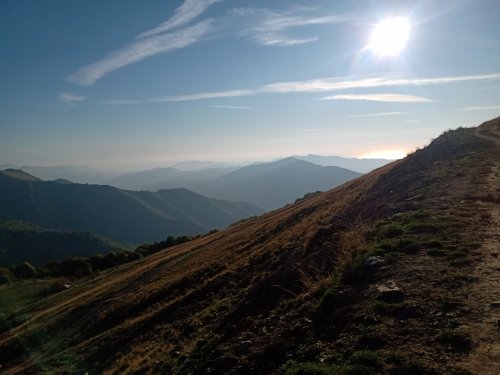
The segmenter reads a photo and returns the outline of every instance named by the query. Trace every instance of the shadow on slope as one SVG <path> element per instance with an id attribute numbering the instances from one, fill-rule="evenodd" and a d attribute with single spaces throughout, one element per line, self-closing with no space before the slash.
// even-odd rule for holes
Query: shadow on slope
<path id="1" fill-rule="evenodd" d="M 475 129 L 459 129 L 443 134 L 423 150 L 328 192 L 233 226 L 227 230 L 169 249 L 42 301 L 10 318 L 23 317 L 18 326 L 0 336 L 0 362 L 13 372 L 31 369 L 47 371 L 63 370 L 120 373 L 275 373 L 384 373 L 399 374 L 466 373 L 458 367 L 459 361 L 477 342 L 463 327 L 476 318 L 477 308 L 466 304 L 469 287 L 476 281 L 468 275 L 481 258 L 481 240 L 489 218 L 487 208 L 497 200 L 484 184 L 500 151 L 491 140 L 478 137 Z"/>

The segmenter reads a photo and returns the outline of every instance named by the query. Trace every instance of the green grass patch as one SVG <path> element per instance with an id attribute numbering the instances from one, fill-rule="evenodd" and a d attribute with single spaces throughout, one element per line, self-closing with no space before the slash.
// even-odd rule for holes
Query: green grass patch
<path id="1" fill-rule="evenodd" d="M 443 249 L 444 246 L 442 242 L 436 239 L 432 239 L 434 240 L 430 240 L 423 243 L 422 246 L 427 248 L 434 249 Z"/>
<path id="2" fill-rule="evenodd" d="M 362 351 L 358 351 L 353 354 L 349 359 L 349 364 L 360 365 L 365 366 L 375 371 L 381 371 L 383 368 L 383 363 L 376 352 L 366 350 Z"/>
<path id="3" fill-rule="evenodd" d="M 403 227 L 401 225 L 397 224 L 388 224 L 390 225 L 386 225 L 379 229 L 378 234 L 380 237 L 385 238 L 395 238 L 400 236 L 405 232 Z"/>
<path id="4" fill-rule="evenodd" d="M 361 364 L 351 364 L 333 365 L 315 362 L 301 362 L 289 361 L 280 369 L 279 374 L 286 375 L 373 375 L 377 373 L 369 367 Z"/>
<path id="5" fill-rule="evenodd" d="M 0 286 L 0 313 L 8 314 L 23 308 L 31 303 L 46 297 L 45 292 L 49 286 L 53 283 L 53 280 L 49 279 L 40 280 L 36 279 L 22 281 L 7 285 Z"/>
<path id="6" fill-rule="evenodd" d="M 450 260 L 449 264 L 452 266 L 457 268 L 470 266 L 472 263 L 473 262 L 469 259 L 460 258 L 458 259 L 454 259 Z"/>
<path id="7" fill-rule="evenodd" d="M 357 344 L 358 348 L 370 350 L 382 347 L 385 343 L 384 339 L 376 332 L 374 328 L 370 326 L 366 326 L 362 325 L 358 336 Z"/>
<path id="8" fill-rule="evenodd" d="M 467 257 L 468 255 L 468 253 L 463 251 L 457 250 L 458 251 L 453 251 L 448 254 L 447 257 L 450 259 L 462 259 Z"/>
<path id="9" fill-rule="evenodd" d="M 428 255 L 434 257 L 443 257 L 447 254 L 446 253 L 444 250 L 440 249 L 432 248 L 434 249 L 428 249 L 427 252 Z"/>
<path id="10" fill-rule="evenodd" d="M 322 363 L 312 362 L 301 362 L 289 361 L 283 365 L 280 371 L 280 374 L 287 375 L 321 375 L 342 374 L 341 369 L 337 366 Z"/>
<path id="11" fill-rule="evenodd" d="M 438 341 L 449 349 L 453 351 L 462 353 L 469 352 L 472 348 L 472 341 L 469 335 L 465 333 L 458 331 L 450 329 L 443 329 L 438 336 Z"/>

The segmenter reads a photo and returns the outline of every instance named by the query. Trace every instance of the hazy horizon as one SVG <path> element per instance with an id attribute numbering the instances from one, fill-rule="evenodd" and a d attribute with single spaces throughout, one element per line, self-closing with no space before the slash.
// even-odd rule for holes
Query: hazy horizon
<path id="1" fill-rule="evenodd" d="M 28 163 L 11 163 L 0 161 L 0 167 L 14 167 L 18 168 L 25 167 L 39 167 L 46 168 L 65 167 L 90 168 L 105 172 L 109 172 L 124 173 L 172 167 L 183 170 L 191 171 L 215 168 L 222 168 L 241 167 L 254 164 L 268 163 L 292 157 L 320 156 L 321 157 L 339 157 L 348 159 L 369 160 L 386 160 L 391 161 L 396 159 L 378 158 L 365 158 L 347 157 L 339 155 L 300 154 L 295 154 L 276 157 L 260 158 L 253 160 L 230 161 L 228 160 L 180 160 L 163 164 L 139 164 L 135 166 L 131 165 L 119 167 L 103 164 L 85 164 L 69 163 L 37 164 L 36 162 Z M 211 164 L 203 167 L 180 167 L 181 164 L 196 164 L 199 163 Z"/>
<path id="2" fill-rule="evenodd" d="M 477 125 L 500 114 L 500 26 L 496 19 L 500 6 L 495 0 L 442 3 L 433 1 L 333 2 L 324 0 L 302 1 L 187 0 L 167 1 L 154 0 L 147 3 L 86 1 L 84 6 L 74 1 L 4 1 L 0 3 L 0 85 L 0 159 L 2 163 L 47 165 L 70 164 L 132 170 L 172 164 L 184 160 L 226 160 L 240 162 L 309 154 L 390 158 L 401 157 L 452 127 Z M 402 21 L 403 30 L 382 33 L 382 40 L 375 40 L 377 28 L 388 20 Z"/>

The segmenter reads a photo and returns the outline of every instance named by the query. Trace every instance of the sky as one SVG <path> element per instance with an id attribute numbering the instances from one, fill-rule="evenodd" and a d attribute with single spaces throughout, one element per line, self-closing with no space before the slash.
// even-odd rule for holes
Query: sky
<path id="1" fill-rule="evenodd" d="M 207 160 L 237 163 L 306 154 L 337 155 L 349 157 L 399 157 L 426 144 L 450 127 L 473 126 L 500 115 L 500 2 L 496 0 L 413 1 L 247 0 L 43 0 L 1 0 L 0 5 L 0 164 L 33 165 L 87 165 L 108 169 L 137 169 L 164 166 L 187 160 Z M 394 19 L 405 21 L 406 29 L 390 29 L 383 38 L 404 38 L 397 50 L 383 53 L 374 38 L 376 28 Z"/>

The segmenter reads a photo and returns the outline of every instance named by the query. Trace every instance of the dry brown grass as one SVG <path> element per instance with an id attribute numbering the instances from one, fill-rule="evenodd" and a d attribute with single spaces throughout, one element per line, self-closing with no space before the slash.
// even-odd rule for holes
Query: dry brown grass
<path id="1" fill-rule="evenodd" d="M 456 281 L 464 270 L 450 267 L 446 260 L 422 252 L 391 255 L 394 259 L 384 272 L 374 273 L 367 282 L 344 286 L 338 284 L 339 270 L 372 247 L 376 238 L 371 235 L 377 223 L 421 211 L 445 219 L 444 212 L 453 218 L 469 213 L 470 222 L 458 226 L 448 221 L 444 233 L 422 234 L 422 242 L 429 242 L 434 234 L 441 243 L 457 246 L 463 242 L 481 241 L 481 233 L 474 225 L 485 212 L 473 213 L 477 202 L 466 199 L 467 194 L 485 195 L 480 182 L 489 175 L 489 161 L 497 155 L 485 139 L 476 137 L 467 131 L 456 131 L 436 139 L 428 148 L 417 151 L 408 158 L 394 163 L 330 191 L 230 227 L 226 230 L 162 251 L 140 261 L 114 269 L 60 294 L 34 304 L 19 326 L 0 336 L 0 362 L 12 373 L 20 373 L 38 365 L 53 372 L 63 369 L 52 361 L 61 357 L 61 347 L 42 345 L 47 337 L 62 343 L 66 353 L 73 355 L 75 366 L 105 373 L 161 373 L 191 371 L 201 373 L 204 367 L 216 368 L 221 372 L 233 362 L 223 356 L 237 356 L 238 364 L 249 371 L 273 372 L 292 355 L 299 360 L 315 360 L 319 354 L 348 356 L 358 349 L 360 336 L 368 341 L 382 332 L 390 337 L 379 350 L 384 355 L 396 349 L 404 354 L 421 351 L 423 360 L 429 362 L 434 358 L 438 369 L 442 370 L 456 361 L 455 354 L 441 353 L 438 346 L 429 346 L 428 342 L 436 329 L 429 327 L 434 301 L 464 295 L 471 280 Z M 374 283 L 386 281 L 390 277 L 407 290 L 412 290 L 401 309 L 408 314 L 419 312 L 420 317 L 405 318 L 406 326 L 402 326 L 391 317 L 373 318 Z M 314 310 L 327 290 L 334 286 L 340 288 L 334 293 L 352 296 L 349 301 L 320 313 Z M 462 177 L 449 172 L 461 167 Z M 452 319 L 437 318 L 439 323 L 448 324 Z M 365 326 L 375 321 L 377 328 Z M 422 306 L 422 311 L 415 312 L 415 306 Z M 411 233 L 414 240 L 421 234 Z M 251 341 L 248 348 L 242 341 Z"/>

